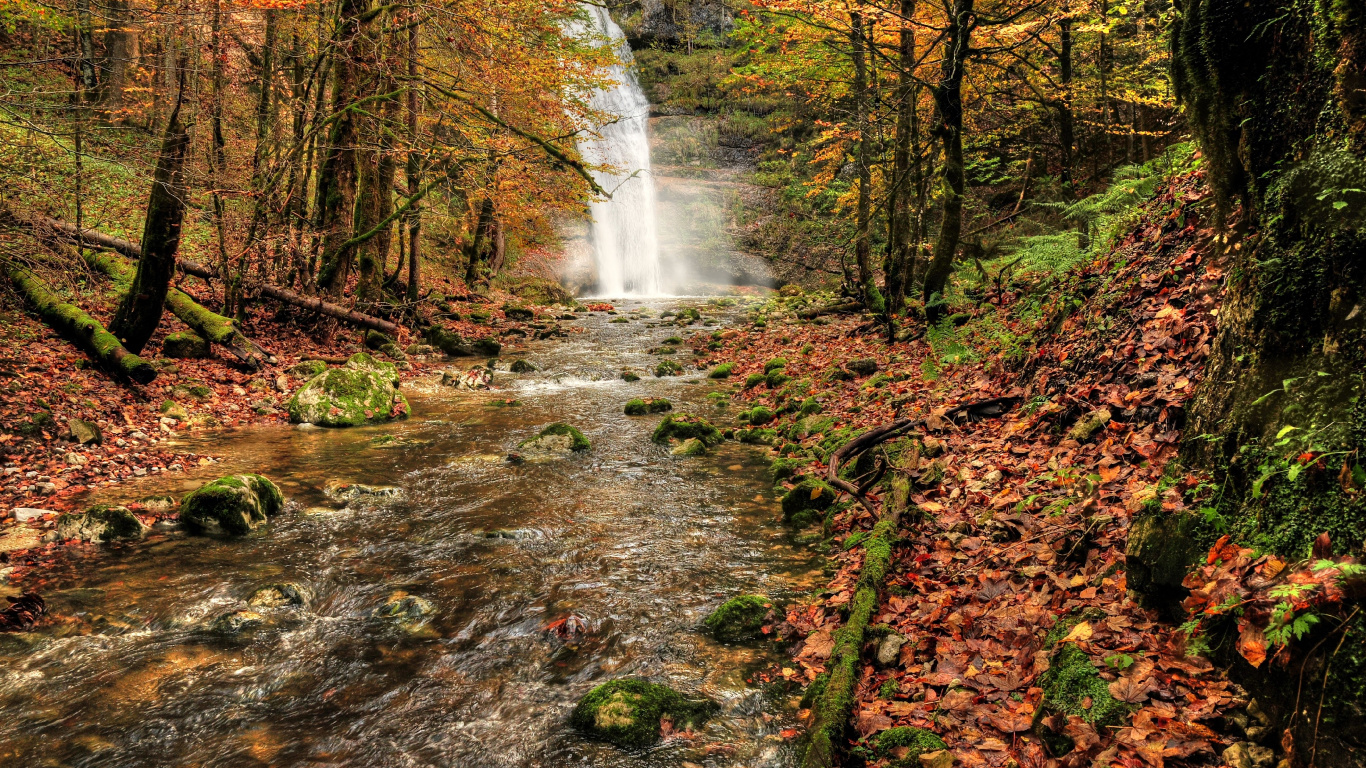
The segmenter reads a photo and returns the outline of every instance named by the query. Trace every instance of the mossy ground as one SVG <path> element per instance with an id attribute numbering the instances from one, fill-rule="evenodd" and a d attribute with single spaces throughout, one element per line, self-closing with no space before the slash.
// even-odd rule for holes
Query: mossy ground
<path id="1" fill-rule="evenodd" d="M 887 729 L 876 735 L 872 742 L 875 754 L 880 758 L 889 759 L 888 765 L 893 768 L 918 768 L 920 754 L 946 749 L 948 745 L 939 737 L 926 729 L 904 726 Z"/>

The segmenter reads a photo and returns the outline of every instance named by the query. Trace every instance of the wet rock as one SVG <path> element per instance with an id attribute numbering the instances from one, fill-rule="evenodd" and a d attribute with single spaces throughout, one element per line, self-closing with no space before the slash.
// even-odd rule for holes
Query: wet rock
<path id="1" fill-rule="evenodd" d="M 662 360 L 656 367 L 654 373 L 655 377 L 661 377 L 682 375 L 684 371 L 683 367 L 678 363 L 672 360 Z"/>
<path id="2" fill-rule="evenodd" d="M 674 731 L 691 730 L 700 727 L 718 711 L 719 707 L 711 700 L 686 698 L 670 687 L 634 678 L 612 680 L 597 686 L 580 700 L 571 717 L 571 723 L 585 734 L 627 749 L 646 747 L 659 741 L 662 735 L 661 724 L 667 717 Z"/>
<path id="3" fill-rule="evenodd" d="M 186 331 L 168 334 L 162 343 L 162 355 L 167 358 L 204 358 L 209 356 L 209 345 L 207 341 L 193 332 Z"/>
<path id="4" fill-rule="evenodd" d="M 311 593 L 305 586 L 292 582 L 273 584 L 259 588 L 253 592 L 248 601 L 248 606 L 263 608 L 273 608 L 287 606 L 305 606 L 311 599 Z"/>
<path id="5" fill-rule="evenodd" d="M 846 366 L 848 370 L 858 376 L 869 376 L 877 372 L 879 368 L 877 361 L 872 358 L 860 358 L 848 362 Z"/>
<path id="6" fill-rule="evenodd" d="M 157 495 L 142 498 L 137 502 L 143 509 L 154 512 L 163 512 L 172 510 L 179 506 L 179 502 L 175 497 L 167 495 Z"/>
<path id="7" fill-rule="evenodd" d="M 477 367 L 465 372 L 443 371 L 441 385 L 466 390 L 475 391 L 488 389 L 492 379 L 491 375 L 487 368 Z"/>
<path id="8" fill-rule="evenodd" d="M 103 443 L 103 436 L 100 427 L 93 422 L 77 419 L 69 419 L 67 423 L 69 438 L 82 445 L 93 444 L 98 445 Z"/>
<path id="9" fill-rule="evenodd" d="M 670 401 L 664 398 L 634 398 L 626 403 L 624 407 L 624 414 L 630 416 L 637 416 L 661 413 L 672 410 L 672 405 Z"/>
<path id="10" fill-rule="evenodd" d="M 352 484 L 330 481 L 324 488 L 324 494 L 337 501 L 350 501 L 362 498 L 397 498 L 402 494 L 402 490 L 394 486 L 381 486 L 361 484 Z"/>
<path id="11" fill-rule="evenodd" d="M 532 320 L 534 316 L 534 311 L 528 307 L 509 303 L 503 305 L 502 309 L 506 318 L 511 320 L 526 321 Z"/>
<path id="12" fill-rule="evenodd" d="M 292 423 L 309 423 L 325 427 L 344 427 L 407 417 L 409 408 L 405 397 L 397 391 L 398 374 L 394 364 L 376 361 L 365 353 L 356 353 L 342 368 L 330 369 L 312 379 L 292 396 L 287 406 Z"/>
<path id="13" fill-rule="evenodd" d="M 640 376 L 632 371 L 626 370 L 621 371 L 621 379 L 627 382 L 635 382 L 640 380 Z"/>
<path id="14" fill-rule="evenodd" d="M 1225 749 L 1222 754 L 1223 762 L 1232 768 L 1273 768 L 1276 764 L 1275 753 L 1269 748 L 1249 742 L 1238 742 Z"/>
<path id="15" fill-rule="evenodd" d="M 405 353 L 410 356 L 424 356 L 433 354 L 438 350 L 431 345 L 422 343 L 415 343 L 410 345 L 406 348 Z"/>
<path id="16" fill-rule="evenodd" d="M 696 438 L 709 448 L 719 445 L 723 440 L 722 432 L 701 416 L 687 414 L 665 416 L 652 435 L 652 441 L 659 444 L 666 444 L 673 440 L 685 441 L 690 438 Z"/>
<path id="17" fill-rule="evenodd" d="M 411 595 L 404 591 L 394 591 L 384 603 L 372 612 L 372 618 L 391 623 L 407 632 L 414 632 L 422 629 L 436 612 L 436 606 L 430 601 L 422 597 Z"/>
<path id="18" fill-rule="evenodd" d="M 182 501 L 180 519 L 190 530 L 199 533 L 243 535 L 253 530 L 283 508 L 283 495 L 275 484 L 261 475 L 245 474 L 224 477 L 214 481 L 187 495 Z"/>
<path id="19" fill-rule="evenodd" d="M 711 613 L 705 620 L 705 625 L 714 638 L 721 642 L 734 643 L 760 639 L 763 635 L 762 628 L 774 605 L 768 597 L 761 595 L 740 595 L 725 602 Z"/>
<path id="20" fill-rule="evenodd" d="M 242 609 L 221 615 L 213 622 L 210 629 L 216 634 L 228 636 L 236 636 L 248 633 L 260 628 L 265 625 L 265 617 L 261 614 L 252 610 Z"/>
<path id="21" fill-rule="evenodd" d="M 1108 409 L 1099 409 L 1089 413 L 1076 422 L 1068 432 L 1067 437 L 1078 442 L 1084 442 L 1090 439 L 1110 422 L 1112 415 Z"/>
<path id="22" fill-rule="evenodd" d="M 189 414 L 186 408 L 182 405 L 172 400 L 167 399 L 162 402 L 159 409 L 160 413 L 167 417 L 175 419 L 179 421 L 184 421 L 189 418 Z"/>
<path id="23" fill-rule="evenodd" d="M 531 373 L 539 370 L 534 364 L 524 359 L 518 359 L 512 363 L 509 369 L 511 372 L 520 374 L 525 373 Z"/>
<path id="24" fill-rule="evenodd" d="M 60 516 L 57 521 L 57 534 L 60 539 L 76 539 L 98 543 L 120 540 L 140 539 L 148 529 L 130 510 L 122 506 L 99 505 L 91 508 L 84 513 L 67 513 Z"/>
<path id="25" fill-rule="evenodd" d="M 566 455 L 570 453 L 586 451 L 591 448 L 591 443 L 576 427 L 563 423 L 555 423 L 546 427 L 535 437 L 527 439 L 517 446 L 522 453 L 532 456 L 539 455 Z"/>
<path id="26" fill-rule="evenodd" d="M 670 451 L 671 455 L 683 457 L 692 457 L 706 455 L 708 451 L 706 446 L 699 438 L 688 438 L 674 448 Z"/>

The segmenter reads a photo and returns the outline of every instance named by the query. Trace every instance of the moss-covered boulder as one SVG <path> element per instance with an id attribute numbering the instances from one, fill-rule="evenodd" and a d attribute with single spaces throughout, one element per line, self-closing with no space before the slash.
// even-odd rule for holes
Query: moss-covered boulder
<path id="1" fill-rule="evenodd" d="M 743 387 L 745 389 L 749 389 L 765 382 L 765 375 L 757 372 L 748 375 L 745 380 Z"/>
<path id="2" fill-rule="evenodd" d="M 531 373 L 539 370 L 534 364 L 524 359 L 518 359 L 511 364 L 509 370 L 514 373 Z"/>
<path id="3" fill-rule="evenodd" d="M 706 444 L 697 438 L 688 438 L 676 446 L 670 451 L 671 455 L 683 457 L 692 457 L 705 455 L 708 451 Z"/>
<path id="4" fill-rule="evenodd" d="M 728 643 L 738 643 L 763 638 L 762 626 L 774 607 L 772 602 L 768 597 L 760 595 L 740 595 L 725 602 L 711 613 L 705 620 L 705 626 L 716 640 Z"/>
<path id="5" fill-rule="evenodd" d="M 945 750 L 947 746 L 941 738 L 928 730 L 907 726 L 900 726 L 887 729 L 877 734 L 872 740 L 873 753 L 879 758 L 887 759 L 891 768 L 921 768 L 920 755 Z"/>
<path id="6" fill-rule="evenodd" d="M 666 416 L 652 435 L 652 441 L 663 445 L 673 440 L 686 440 L 694 437 L 708 447 L 719 445 L 724 439 L 720 431 L 708 421 L 700 416 L 687 414 L 674 416 Z"/>
<path id="7" fill-rule="evenodd" d="M 481 356 L 496 357 L 501 354 L 502 344 L 496 339 L 492 337 L 484 337 L 473 340 L 472 347 L 475 354 Z"/>
<path id="8" fill-rule="evenodd" d="M 189 530 L 200 533 L 242 535 L 247 534 L 283 508 L 284 498 L 278 487 L 266 477 L 254 474 L 226 476 L 210 483 L 187 495 L 181 502 L 180 519 Z"/>
<path id="9" fill-rule="evenodd" d="M 718 711 L 719 707 L 708 699 L 689 699 L 667 686 L 632 678 L 611 681 L 597 686 L 581 699 L 571 715 L 571 724 L 589 736 L 609 742 L 619 747 L 631 749 L 647 747 L 659 741 L 662 735 L 661 724 L 666 719 L 674 731 L 690 730 L 700 727 Z"/>
<path id="10" fill-rule="evenodd" d="M 876 360 L 872 358 L 860 358 L 849 361 L 846 366 L 849 371 L 858 376 L 869 376 L 875 373 L 879 370 L 879 366 Z"/>
<path id="11" fill-rule="evenodd" d="M 79 444 L 84 445 L 90 444 L 97 445 L 102 444 L 103 440 L 102 431 L 98 425 L 93 422 L 79 419 L 69 419 L 67 423 L 68 431 L 68 437 Z"/>
<path id="12" fill-rule="evenodd" d="M 1205 551 L 1199 536 L 1199 518 L 1187 513 L 1169 514 L 1159 511 L 1155 513 L 1141 515 L 1133 522 L 1129 530 L 1125 554 L 1127 583 L 1128 588 L 1138 594 L 1144 603 L 1152 607 L 1159 607 L 1163 604 L 1179 602 L 1188 591 L 1181 584 L 1191 567 L 1201 559 Z"/>
<path id="13" fill-rule="evenodd" d="M 162 346 L 162 355 L 167 358 L 204 358 L 210 356 L 209 342 L 191 331 L 183 331 L 169 334 L 164 340 Z"/>
<path id="14" fill-rule="evenodd" d="M 759 426 L 769 423 L 777 417 L 773 410 L 765 406 L 757 405 L 746 411 L 741 412 L 738 417 L 742 423 L 748 423 L 755 426 Z"/>
<path id="15" fill-rule="evenodd" d="M 676 314 L 676 318 L 680 324 L 691 324 L 700 320 L 701 316 L 700 312 L 694 308 L 682 308 Z"/>
<path id="16" fill-rule="evenodd" d="M 655 377 L 675 376 L 684 374 L 684 369 L 680 364 L 672 360 L 662 360 L 656 367 L 654 373 Z"/>
<path id="17" fill-rule="evenodd" d="M 780 369 L 767 373 L 764 379 L 765 384 L 771 389 L 776 389 L 791 381 L 791 377 L 789 376 Z"/>
<path id="18" fill-rule="evenodd" d="M 782 498 L 781 505 L 785 522 L 802 527 L 816 520 L 817 514 L 826 510 L 836 501 L 836 493 L 828 484 L 816 478 L 808 477 L 803 479 Z"/>
<path id="19" fill-rule="evenodd" d="M 666 412 L 672 410 L 672 405 L 670 401 L 664 398 L 635 398 L 625 403 L 624 413 L 629 416 L 636 416 Z"/>
<path id="20" fill-rule="evenodd" d="M 534 319 L 534 311 L 530 308 L 522 305 L 506 303 L 501 307 L 505 317 L 510 320 L 527 321 Z"/>
<path id="21" fill-rule="evenodd" d="M 186 408 L 182 405 L 172 400 L 167 399 L 162 402 L 159 409 L 160 413 L 164 416 L 182 421 L 189 419 L 189 414 Z"/>
<path id="22" fill-rule="evenodd" d="M 1110 422 L 1112 415 L 1108 409 L 1098 409 L 1087 414 L 1077 421 L 1069 431 L 1066 437 L 1081 442 L 1085 442 L 1094 436 Z"/>
<path id="23" fill-rule="evenodd" d="M 732 373 L 735 364 L 732 362 L 726 362 L 718 365 L 709 372 L 708 377 L 712 379 L 724 379 L 729 378 Z"/>
<path id="24" fill-rule="evenodd" d="M 293 395 L 287 405 L 292 423 L 308 423 L 326 427 L 349 427 L 407 417 L 409 410 L 406 398 L 397 391 L 398 374 L 394 364 L 374 360 L 369 354 L 357 353 L 344 366 L 328 370 L 312 379 Z"/>
<path id="25" fill-rule="evenodd" d="M 310 379 L 324 373 L 327 369 L 327 364 L 320 360 L 307 360 L 297 363 L 288 370 L 289 374 L 296 377 Z"/>
<path id="26" fill-rule="evenodd" d="M 141 538 L 148 529 L 130 510 L 122 506 L 97 505 L 83 513 L 64 513 L 57 519 L 57 535 L 63 539 L 76 539 L 98 543 L 120 540 L 129 540 Z"/>
<path id="27" fill-rule="evenodd" d="M 640 376 L 632 371 L 628 370 L 623 370 L 621 373 L 621 379 L 629 383 L 638 381 L 640 380 Z"/>
<path id="28" fill-rule="evenodd" d="M 534 454 L 554 454 L 586 451 L 591 448 L 591 443 L 580 430 L 566 423 L 555 423 L 546 427 L 536 436 L 523 441 L 517 446 L 520 450 Z"/>
<path id="29" fill-rule="evenodd" d="M 788 364 L 788 360 L 782 357 L 778 357 L 770 360 L 764 364 L 764 374 L 768 374 L 776 370 L 785 368 Z"/>
<path id="30" fill-rule="evenodd" d="M 810 461 L 805 457 L 796 457 L 794 458 L 779 458 L 774 460 L 769 467 L 769 473 L 775 483 L 793 476 Z"/>
<path id="31" fill-rule="evenodd" d="M 364 343 L 367 348 L 378 351 L 388 345 L 395 344 L 395 340 L 391 337 L 379 331 L 373 330 L 367 330 L 364 335 Z"/>

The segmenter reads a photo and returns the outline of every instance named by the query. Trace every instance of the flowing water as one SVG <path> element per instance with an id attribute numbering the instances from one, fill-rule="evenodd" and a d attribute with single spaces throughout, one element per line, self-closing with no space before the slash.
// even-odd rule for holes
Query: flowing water
<path id="1" fill-rule="evenodd" d="M 592 222 L 590 233 L 597 280 L 595 294 L 608 297 L 676 295 L 674 270 L 666 270 L 660 254 L 654 180 L 652 176 L 648 129 L 649 103 L 632 69 L 633 55 L 623 33 L 603 5 L 583 5 L 590 22 L 588 33 L 607 40 L 616 48 L 620 61 L 606 70 L 612 85 L 590 93 L 589 102 L 593 108 L 618 119 L 584 134 L 578 145 L 581 153 L 590 164 L 610 166 L 611 170 L 593 171 L 594 178 L 612 197 L 590 203 Z"/>
<path id="2" fill-rule="evenodd" d="M 563 341 L 531 342 L 528 357 L 542 372 L 495 375 L 496 393 L 459 392 L 422 380 L 405 386 L 415 413 L 407 422 L 340 431 L 265 426 L 186 441 L 186 449 L 225 456 L 222 464 L 122 487 L 105 499 L 117 502 L 188 487 L 228 472 L 259 471 L 281 483 L 290 503 L 262 532 L 243 539 L 213 539 L 162 530 L 131 546 L 69 548 L 42 585 L 51 617 L 36 634 L 0 636 L 0 766 L 681 766 L 782 766 L 792 758 L 780 730 L 793 727 L 793 699 L 744 680 L 757 669 L 783 661 L 779 650 L 721 646 L 698 631 L 701 620 L 727 596 L 761 590 L 782 601 L 821 584 L 818 555 L 790 540 L 771 501 L 762 458 L 753 448 L 727 443 L 716 455 L 681 460 L 648 440 L 658 417 L 625 418 L 621 406 L 631 396 L 666 395 L 680 411 L 715 412 L 704 396 L 716 386 L 697 376 L 622 382 L 623 366 L 643 373 L 660 359 L 645 352 L 680 328 L 613 323 L 600 314 L 575 323 L 588 329 Z M 603 680 L 637 674 L 705 694 L 722 704 L 722 714 L 693 738 L 672 739 L 642 754 L 586 740 L 567 725 L 576 698 Z M 209 631 L 215 618 L 240 607 L 258 586 L 295 581 L 312 593 L 305 607 L 264 610 L 266 626 L 236 637 Z M 510 464 L 504 456 L 518 442 L 554 420 L 577 424 L 594 443 L 587 455 L 540 463 Z M 426 629 L 410 634 L 371 616 L 397 590 L 429 599 L 438 610 Z M 395 486 L 399 495 L 338 502 L 323 491 L 334 481 Z M 583 631 L 563 639 L 545 628 L 561 618 Z M 494 407 L 513 396 L 520 407 Z"/>

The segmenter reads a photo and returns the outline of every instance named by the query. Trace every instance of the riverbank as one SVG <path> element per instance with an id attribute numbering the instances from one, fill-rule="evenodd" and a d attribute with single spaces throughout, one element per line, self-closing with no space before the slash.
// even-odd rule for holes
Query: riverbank
<path id="1" fill-rule="evenodd" d="M 887 345 L 883 331 L 860 316 L 834 315 L 803 321 L 798 314 L 833 302 L 794 291 L 752 312 L 746 329 L 717 334 L 709 350 L 711 364 L 731 363 L 737 396 L 750 409 L 753 439 L 770 442 L 784 507 L 823 527 L 838 570 L 818 600 L 789 608 L 788 621 L 806 637 L 794 652 L 801 675 L 817 689 L 834 679 L 831 656 L 842 639 L 867 554 L 864 546 L 877 519 L 900 519 L 889 567 L 851 669 L 853 680 L 843 702 L 807 697 L 802 714 L 811 727 L 833 716 L 836 748 L 874 762 L 928 753 L 923 764 L 981 766 L 1111 763 L 1159 766 L 1166 760 L 1215 763 L 1225 747 L 1245 739 L 1224 717 L 1248 702 L 1203 655 L 1204 648 L 1150 599 L 1185 574 L 1139 577 L 1144 541 L 1133 524 L 1147 513 L 1194 511 L 1211 490 L 1176 462 L 1185 410 L 1205 366 L 1224 274 L 1204 218 L 1209 210 L 1199 173 L 1174 178 L 1146 207 L 1141 224 L 1101 257 L 1064 277 L 1047 298 L 1010 284 L 986 290 L 950 320 L 910 343 Z M 882 444 L 840 475 L 866 492 L 871 511 L 826 488 L 827 462 L 835 450 L 872 427 L 906 417 L 917 420 L 905 437 Z M 992 406 L 956 419 L 950 409 L 983 401 Z M 917 736 L 925 730 L 941 738 L 950 758 Z M 1210 546 L 1203 538 L 1180 546 Z"/>

